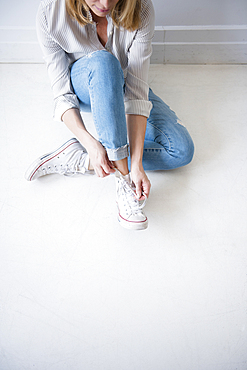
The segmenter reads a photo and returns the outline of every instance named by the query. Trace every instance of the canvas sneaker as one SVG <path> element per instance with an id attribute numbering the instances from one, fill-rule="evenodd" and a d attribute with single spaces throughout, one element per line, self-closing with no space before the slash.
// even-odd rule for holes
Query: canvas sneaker
<path id="1" fill-rule="evenodd" d="M 32 181 L 36 179 L 45 175 L 53 174 L 68 175 L 73 175 L 77 173 L 83 174 L 88 172 L 89 173 L 94 172 L 88 170 L 89 160 L 89 156 L 85 148 L 81 145 L 77 139 L 73 138 L 68 141 L 56 150 L 41 157 L 37 159 L 33 162 L 25 173 L 25 177 L 28 181 Z"/>
<path id="2" fill-rule="evenodd" d="M 142 230 L 148 228 L 148 220 L 142 209 L 146 202 L 146 197 L 144 201 L 140 201 L 136 199 L 135 187 L 131 181 L 130 174 L 124 177 L 117 169 L 115 173 L 116 185 L 116 199 L 118 211 L 118 220 L 121 226 L 129 229 L 138 230 Z"/>

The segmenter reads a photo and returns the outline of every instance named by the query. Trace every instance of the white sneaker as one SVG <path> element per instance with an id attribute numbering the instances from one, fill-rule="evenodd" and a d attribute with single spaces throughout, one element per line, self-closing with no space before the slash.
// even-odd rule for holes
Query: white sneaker
<path id="1" fill-rule="evenodd" d="M 120 225 L 126 228 L 136 230 L 142 230 L 148 228 L 148 220 L 142 209 L 144 207 L 146 200 L 142 201 L 138 201 L 136 198 L 136 194 L 133 185 L 131 181 L 130 176 L 127 177 L 122 175 L 117 169 L 115 173 L 116 185 L 116 198 L 118 210 L 118 220 Z"/>
<path id="2" fill-rule="evenodd" d="M 88 170 L 89 158 L 88 154 L 85 148 L 81 145 L 77 139 L 73 138 L 68 141 L 59 148 L 53 152 L 48 154 L 44 155 L 33 162 L 26 172 L 25 177 L 28 181 L 32 181 L 42 176 L 56 173 L 62 175 L 72 175 L 78 173 L 88 173 L 93 172 Z"/>

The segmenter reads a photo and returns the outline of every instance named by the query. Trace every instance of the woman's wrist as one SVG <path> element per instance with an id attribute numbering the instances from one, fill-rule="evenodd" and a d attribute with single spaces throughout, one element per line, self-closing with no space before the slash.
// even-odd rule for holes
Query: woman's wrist
<path id="1" fill-rule="evenodd" d="M 143 170 L 142 160 L 132 160 L 131 158 L 131 172 L 134 170 Z"/>

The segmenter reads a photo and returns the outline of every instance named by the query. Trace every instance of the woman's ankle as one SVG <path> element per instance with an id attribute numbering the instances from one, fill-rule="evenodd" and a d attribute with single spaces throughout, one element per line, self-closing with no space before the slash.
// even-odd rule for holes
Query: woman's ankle
<path id="1" fill-rule="evenodd" d="M 112 161 L 113 164 L 116 169 L 118 169 L 119 172 L 124 176 L 129 174 L 128 162 L 127 158 L 122 159 L 117 161 Z"/>

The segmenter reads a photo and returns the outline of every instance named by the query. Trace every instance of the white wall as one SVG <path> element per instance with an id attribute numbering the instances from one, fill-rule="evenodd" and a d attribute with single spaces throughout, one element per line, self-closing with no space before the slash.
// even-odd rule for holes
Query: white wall
<path id="1" fill-rule="evenodd" d="M 154 41 L 152 63 L 247 63 L 247 0 L 153 0 L 156 13 L 156 32 Z M 22 62 L 41 62 L 42 58 L 36 38 L 35 27 L 35 15 L 40 0 L 16 0 L 8 1 L 0 0 L 0 61 Z"/>
<path id="2" fill-rule="evenodd" d="M 156 26 L 165 26 L 218 25 L 246 25 L 247 21 L 247 0 L 172 0 L 153 0 L 156 13 Z M 35 18 L 36 10 L 39 4 L 40 0 L 11 0 L 13 1 L 0 0 L 0 26 L 17 27 L 35 27 Z"/>
<path id="3" fill-rule="evenodd" d="M 4 0 L 0 0 L 0 27 L 4 26 L 5 27 L 35 27 L 35 17 L 36 13 L 40 0 L 14 0 L 8 1 Z"/>
<path id="4" fill-rule="evenodd" d="M 158 63 L 247 63 L 247 0 L 176 0 L 172 1 L 168 0 L 153 0 L 156 12 L 156 24 L 157 28 L 154 42 L 152 62 Z"/>
<path id="5" fill-rule="evenodd" d="M 174 26 L 185 25 L 189 26 L 194 25 L 245 25 L 247 22 L 247 0 L 153 0 L 156 12 L 156 26 Z"/>

